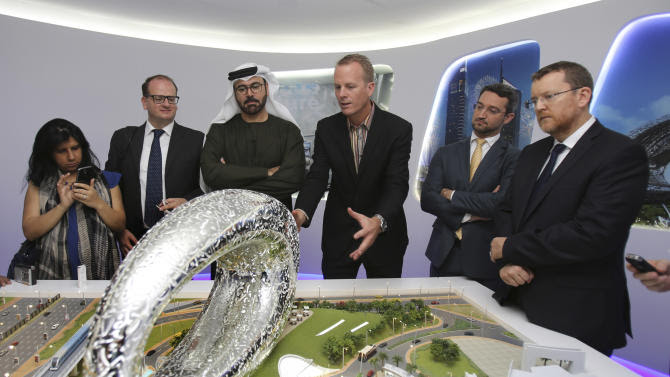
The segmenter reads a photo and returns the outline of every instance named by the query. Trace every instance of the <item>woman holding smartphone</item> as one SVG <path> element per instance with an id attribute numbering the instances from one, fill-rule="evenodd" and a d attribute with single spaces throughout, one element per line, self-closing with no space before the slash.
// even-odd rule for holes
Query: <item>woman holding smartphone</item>
<path id="1" fill-rule="evenodd" d="M 125 226 L 125 214 L 120 190 L 118 186 L 121 175 L 117 173 L 102 171 L 97 167 L 98 162 L 82 132 L 75 124 L 63 119 L 53 119 L 42 126 L 36 135 L 26 177 L 28 187 L 25 196 L 22 225 L 24 234 L 28 240 L 35 241 L 37 248 L 41 249 L 41 256 L 37 268 L 37 279 L 77 279 L 77 266 L 86 265 L 87 279 L 99 280 L 110 279 L 120 263 L 119 254 L 114 232 L 123 230 Z M 77 181 L 78 169 L 82 177 Z"/>

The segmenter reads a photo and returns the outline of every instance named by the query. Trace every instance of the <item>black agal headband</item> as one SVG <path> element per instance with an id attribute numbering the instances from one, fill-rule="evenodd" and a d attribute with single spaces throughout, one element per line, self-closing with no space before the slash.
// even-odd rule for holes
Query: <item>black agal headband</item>
<path id="1" fill-rule="evenodd" d="M 242 78 L 255 75 L 258 71 L 258 67 L 254 65 L 254 67 L 243 68 L 236 71 L 229 72 L 228 77 L 228 81 L 233 81 Z"/>

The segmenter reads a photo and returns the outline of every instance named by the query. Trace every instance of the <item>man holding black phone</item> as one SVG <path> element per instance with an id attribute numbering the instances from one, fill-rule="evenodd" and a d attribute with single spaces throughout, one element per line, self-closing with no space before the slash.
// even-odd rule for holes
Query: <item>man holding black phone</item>
<path id="1" fill-rule="evenodd" d="M 108 159 L 105 165 L 106 170 L 122 173 L 120 184 L 126 213 L 126 229 L 118 234 L 122 252 L 126 254 L 143 234 L 161 218 L 165 212 L 171 210 L 202 193 L 199 184 L 200 174 L 199 163 L 204 137 L 202 132 L 179 125 L 175 121 L 178 100 L 176 83 L 167 75 L 155 75 L 146 79 L 142 86 L 142 104 L 148 115 L 147 121 L 139 126 L 130 126 L 115 131 L 110 142 Z"/>
<path id="2" fill-rule="evenodd" d="M 634 273 L 633 276 L 637 279 L 651 291 L 661 292 L 670 291 L 670 260 L 646 260 L 640 256 L 633 254 L 629 254 L 625 257 L 628 262 L 627 269 Z"/>

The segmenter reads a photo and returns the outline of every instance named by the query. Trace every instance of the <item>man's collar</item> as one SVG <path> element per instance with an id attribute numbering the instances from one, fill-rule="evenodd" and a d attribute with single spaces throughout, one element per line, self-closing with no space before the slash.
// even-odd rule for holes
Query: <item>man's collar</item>
<path id="1" fill-rule="evenodd" d="M 595 122 L 596 118 L 592 116 L 583 124 L 561 143 L 570 149 L 572 149 L 581 138 Z M 554 145 L 559 143 L 555 138 L 554 140 Z"/>
<path id="2" fill-rule="evenodd" d="M 144 134 L 146 136 L 152 133 L 154 129 L 158 129 L 152 125 L 148 118 L 145 125 L 145 129 Z M 171 136 L 174 126 L 175 121 L 172 121 L 166 126 L 161 129 L 169 136 Z"/>
<path id="3" fill-rule="evenodd" d="M 492 145 L 500 138 L 500 133 L 496 134 L 496 135 L 484 138 L 487 144 Z M 474 132 L 472 132 L 470 140 L 470 143 L 479 138 Z"/>
<path id="4" fill-rule="evenodd" d="M 364 126 L 368 131 L 371 125 L 375 109 L 375 105 L 374 101 L 370 100 L 371 106 L 370 112 L 366 117 L 361 124 L 356 125 L 351 123 L 348 117 L 347 120 L 347 127 L 350 128 L 357 128 L 361 126 Z"/>

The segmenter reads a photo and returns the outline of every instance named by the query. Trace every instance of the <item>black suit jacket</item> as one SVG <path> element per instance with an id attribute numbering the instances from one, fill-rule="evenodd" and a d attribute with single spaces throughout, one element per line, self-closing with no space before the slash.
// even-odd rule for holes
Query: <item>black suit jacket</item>
<path id="1" fill-rule="evenodd" d="M 529 199 L 535 182 L 554 142 L 550 136 L 528 146 L 522 151 L 510 189 L 496 220 L 499 235 L 508 237 L 504 245 L 502 265 L 509 263 L 529 268 L 535 275 L 531 282 L 513 290 L 531 322 L 575 337 L 598 350 L 603 351 L 625 346 L 625 333 L 630 333 L 629 303 L 623 266 L 623 255 L 630 228 L 642 205 L 648 178 L 647 158 L 643 148 L 626 137 L 608 129 L 596 122 L 581 138 L 529 204 Z M 503 301 L 511 291 L 497 291 L 497 296 Z"/>
<path id="2" fill-rule="evenodd" d="M 435 268 L 441 267 L 453 247 L 455 240 L 454 231 L 462 226 L 462 235 L 461 246 L 463 250 L 462 268 L 465 276 L 473 278 L 495 279 L 498 275 L 498 267 L 490 261 L 489 252 L 494 230 L 493 221 L 476 221 L 461 223 L 463 216 L 467 213 L 492 220 L 497 206 L 504 196 L 511 180 L 519 153 L 519 151 L 500 137 L 490 148 L 482 160 L 471 181 L 469 180 L 470 164 L 470 139 L 465 140 L 442 147 L 433 155 L 421 194 L 421 208 L 437 217 L 433 225 L 433 230 L 425 253 Z M 440 195 L 441 188 L 449 188 L 456 191 L 450 201 Z M 493 192 L 499 184 L 501 190 Z"/>
<path id="3" fill-rule="evenodd" d="M 126 215 L 126 227 L 138 238 L 142 236 L 146 230 L 143 223 L 139 176 L 139 168 L 144 139 L 145 124 L 138 126 L 129 126 L 115 131 L 110 142 L 108 159 L 105 165 L 105 170 L 118 172 L 122 174 L 120 184 Z M 165 190 L 166 197 L 182 197 L 188 200 L 202 194 L 199 184 L 199 174 L 200 158 L 204 137 L 204 133 L 180 125 L 175 122 L 167 153 L 165 172 Z"/>
<path id="4" fill-rule="evenodd" d="M 382 215 L 387 222 L 388 231 L 379 235 L 375 242 L 366 252 L 364 257 L 394 263 L 392 270 L 401 271 L 403 256 L 408 242 L 406 221 L 403 206 L 409 187 L 409 177 L 408 164 L 411 147 L 412 127 L 410 123 L 395 115 L 376 107 L 357 174 L 355 167 L 345 115 L 341 113 L 320 120 L 316 128 L 314 160 L 294 207 L 304 210 L 311 219 L 322 196 L 327 188 L 330 171 L 332 175 L 324 216 L 322 238 L 322 250 L 325 258 L 349 258 L 348 254 L 357 248 L 352 235 L 360 229 L 359 225 L 347 212 L 347 206 L 367 216 Z M 328 277 L 328 263 L 322 263 L 324 274 Z M 309 227 L 309 221 L 304 226 Z"/>

